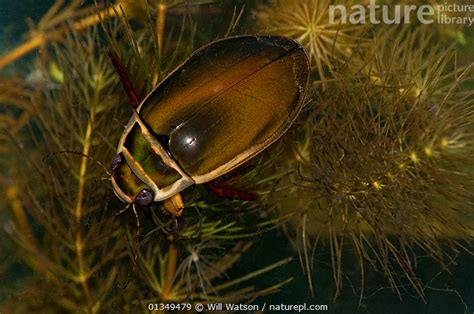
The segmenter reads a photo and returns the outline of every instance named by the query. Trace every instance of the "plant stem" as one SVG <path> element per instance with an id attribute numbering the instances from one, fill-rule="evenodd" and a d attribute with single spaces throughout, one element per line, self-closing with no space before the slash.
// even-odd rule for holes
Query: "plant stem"
<path id="1" fill-rule="evenodd" d="M 75 211 L 76 224 L 75 233 L 75 246 L 79 270 L 78 277 L 81 284 L 89 305 L 92 306 L 93 301 L 88 283 L 88 276 L 85 271 L 83 251 L 84 247 L 82 231 L 83 201 L 84 203 L 84 189 L 86 178 L 87 165 L 88 161 L 85 156 L 89 155 L 92 134 L 93 114 L 92 112 L 88 123 L 84 140 L 84 144 L 82 153 L 84 157 L 82 157 L 79 175 L 78 190 Z"/>
<path id="2" fill-rule="evenodd" d="M 169 244 L 168 253 L 167 266 L 165 275 L 164 290 L 163 288 L 162 299 L 163 301 L 167 301 L 170 300 L 170 296 L 172 288 L 173 280 L 175 275 L 178 255 L 178 251 L 176 246 L 174 242 L 174 240 L 171 240 Z"/>
<path id="3" fill-rule="evenodd" d="M 102 10 L 92 15 L 73 23 L 71 27 L 66 26 L 58 30 L 45 33 L 39 33 L 29 40 L 19 46 L 0 58 L 0 70 L 9 64 L 29 53 L 38 48 L 49 41 L 56 41 L 61 39 L 65 33 L 72 29 L 78 31 L 99 23 L 101 19 L 106 19 L 117 15 L 121 15 L 121 11 L 118 4 Z"/>
<path id="4" fill-rule="evenodd" d="M 20 231 L 24 236 L 33 251 L 38 251 L 38 245 L 36 239 L 28 221 L 27 217 L 20 200 L 18 194 L 19 189 L 16 184 L 8 187 L 6 193 L 7 199 L 10 203 L 13 212 L 17 220 Z"/>
<path id="5" fill-rule="evenodd" d="M 62 282 L 55 273 L 51 271 L 51 263 L 39 248 L 37 239 L 28 221 L 28 218 L 19 196 L 20 187 L 16 183 L 7 188 L 6 193 L 6 197 L 15 216 L 19 227 L 19 231 L 23 238 L 28 250 L 37 258 L 31 259 L 27 259 L 24 261 L 31 265 L 30 266 L 38 271 L 43 273 L 63 290 L 65 288 Z"/>
<path id="6" fill-rule="evenodd" d="M 159 4 L 158 9 L 158 17 L 156 23 L 156 29 L 158 45 L 159 53 L 160 58 L 161 58 L 163 50 L 163 42 L 165 26 L 167 6 L 164 4 Z"/>

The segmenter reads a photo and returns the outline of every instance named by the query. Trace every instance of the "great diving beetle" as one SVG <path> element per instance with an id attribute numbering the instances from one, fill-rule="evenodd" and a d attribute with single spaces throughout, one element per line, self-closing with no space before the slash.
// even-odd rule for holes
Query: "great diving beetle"
<path id="1" fill-rule="evenodd" d="M 310 72 L 308 56 L 302 46 L 292 39 L 276 36 L 238 36 L 215 41 L 195 51 L 144 98 L 138 106 L 125 128 L 118 145 L 117 155 L 112 162 L 112 183 L 115 194 L 125 203 L 146 206 L 153 202 L 170 201 L 177 203 L 174 209 L 167 209 L 175 216 L 181 215 L 182 207 L 179 192 L 194 184 L 206 183 L 223 175 L 257 155 L 282 136 L 295 120 L 303 106 Z"/>

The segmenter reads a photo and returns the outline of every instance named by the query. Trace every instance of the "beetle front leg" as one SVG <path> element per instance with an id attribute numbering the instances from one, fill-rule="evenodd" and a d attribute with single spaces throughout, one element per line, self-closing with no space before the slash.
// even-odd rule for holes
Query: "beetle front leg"
<path id="1" fill-rule="evenodd" d="M 163 201 L 163 207 L 166 212 L 174 216 L 179 217 L 182 215 L 185 206 L 184 205 L 184 201 L 180 193 L 178 193 L 173 196 Z"/>

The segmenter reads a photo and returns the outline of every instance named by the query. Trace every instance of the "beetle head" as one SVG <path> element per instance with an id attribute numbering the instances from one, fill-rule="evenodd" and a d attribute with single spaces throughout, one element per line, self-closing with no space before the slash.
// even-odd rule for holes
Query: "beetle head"
<path id="1" fill-rule="evenodd" d="M 136 176 L 126 162 L 122 154 L 118 154 L 111 162 L 111 170 L 112 174 L 111 179 L 114 191 L 118 198 L 122 201 L 129 204 L 133 203 L 142 206 L 148 206 L 153 202 L 154 196 L 151 188 L 149 187 Z"/>

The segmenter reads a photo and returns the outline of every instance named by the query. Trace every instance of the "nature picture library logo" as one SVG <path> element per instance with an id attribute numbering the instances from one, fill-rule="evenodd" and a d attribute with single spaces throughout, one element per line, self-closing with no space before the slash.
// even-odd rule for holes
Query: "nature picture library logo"
<path id="1" fill-rule="evenodd" d="M 410 24 L 413 18 L 417 18 L 422 24 L 431 24 L 435 22 L 439 24 L 460 24 L 468 26 L 472 26 L 474 22 L 474 4 L 465 4 L 447 3 L 432 5 L 427 4 L 423 5 L 405 4 L 381 4 L 374 0 L 370 0 L 368 5 L 356 4 L 349 6 L 341 4 L 329 6 L 329 23 L 356 24 L 364 24 L 368 23 L 375 24 Z"/>

